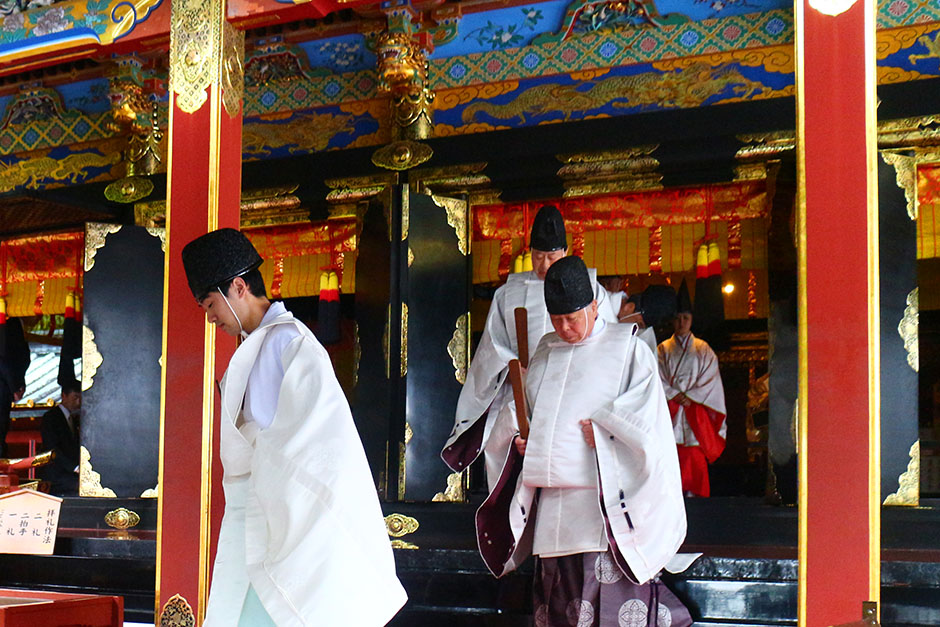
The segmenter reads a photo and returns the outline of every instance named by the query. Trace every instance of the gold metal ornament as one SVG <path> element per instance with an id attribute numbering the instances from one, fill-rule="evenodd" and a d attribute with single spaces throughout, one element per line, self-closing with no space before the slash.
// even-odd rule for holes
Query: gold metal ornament
<path id="1" fill-rule="evenodd" d="M 396 141 L 376 150 L 372 156 L 372 163 L 378 167 L 398 171 L 404 171 L 425 163 L 433 156 L 433 150 L 425 144 L 419 142 L 405 139 Z"/>
<path id="2" fill-rule="evenodd" d="M 186 599 L 178 594 L 175 594 L 166 602 L 161 610 L 157 624 L 160 627 L 195 627 L 196 621 L 192 608 Z"/>
<path id="3" fill-rule="evenodd" d="M 657 189 L 662 189 L 662 174 L 657 171 L 661 163 L 652 155 L 659 146 L 654 144 L 633 147 L 620 150 L 612 150 L 584 153 L 574 153 L 555 155 L 562 165 L 557 174 L 564 182 L 566 197 Z"/>
<path id="4" fill-rule="evenodd" d="M 469 254 L 470 250 L 469 242 L 468 215 L 468 203 L 460 199 L 432 195 L 431 197 L 434 203 L 445 210 L 447 222 L 454 230 L 458 240 L 458 249 L 465 256 Z"/>
<path id="5" fill-rule="evenodd" d="M 899 476 L 899 489 L 885 498 L 884 505 L 912 506 L 919 506 L 920 461 L 920 441 L 917 439 L 911 447 L 909 453 L 910 459 L 906 471 Z"/>
<path id="6" fill-rule="evenodd" d="M 392 513 L 384 518 L 388 535 L 396 539 L 392 543 L 393 548 L 412 549 L 417 549 L 418 546 L 399 540 L 403 536 L 413 533 L 419 528 L 419 522 L 414 518 L 398 513 Z"/>
<path id="7" fill-rule="evenodd" d="M 907 205 L 907 213 L 912 220 L 916 220 L 918 211 L 917 202 L 917 158 L 895 152 L 881 151 L 881 156 L 884 162 L 894 167 L 896 176 L 896 183 L 904 192 Z"/>
<path id="8" fill-rule="evenodd" d="M 222 26 L 225 21 L 225 3 L 214 0 L 172 0 L 171 8 L 170 47 L 170 70 L 169 75 L 170 89 L 175 96 L 176 107 L 187 113 L 194 113 L 204 105 L 208 97 L 207 90 L 212 86 L 221 87 L 224 62 Z M 226 70 L 234 74 L 235 68 L 231 67 Z"/>
<path id="9" fill-rule="evenodd" d="M 131 203 L 146 197 L 153 191 L 153 184 L 148 178 L 140 176 L 129 176 L 118 180 L 108 185 L 103 193 L 109 201 L 121 203 Z"/>
<path id="10" fill-rule="evenodd" d="M 145 490 L 141 493 L 140 498 L 158 498 L 159 494 L 159 485 L 153 488 L 149 488 Z"/>
<path id="11" fill-rule="evenodd" d="M 119 232 L 123 225 L 104 223 L 86 223 L 84 269 L 87 274 L 94 266 L 96 253 L 105 245 L 107 236 Z"/>
<path id="12" fill-rule="evenodd" d="M 240 112 L 243 99 L 244 83 L 245 33 L 241 30 L 236 29 L 226 20 L 222 21 L 222 54 L 219 83 L 222 89 L 222 103 L 230 118 L 235 118 Z"/>
<path id="13" fill-rule="evenodd" d="M 903 341 L 905 349 L 907 353 L 907 361 L 910 366 L 915 372 L 919 372 L 919 340 L 918 336 L 919 322 L 919 288 L 915 287 L 908 295 L 906 299 L 906 307 L 902 318 L 898 325 L 898 332 Z"/>
<path id="14" fill-rule="evenodd" d="M 450 474 L 447 479 L 447 486 L 444 492 L 439 492 L 432 498 L 432 502 L 465 502 L 465 490 L 468 479 L 468 471 L 463 471 Z"/>
<path id="15" fill-rule="evenodd" d="M 131 510 L 122 507 L 106 513 L 105 520 L 106 524 L 111 527 L 116 529 L 125 530 L 136 526 L 140 521 L 139 515 Z"/>
<path id="16" fill-rule="evenodd" d="M 101 475 L 93 470 L 90 460 L 90 453 L 86 447 L 80 446 L 80 484 L 79 495 L 83 497 L 94 497 L 117 498 L 114 491 L 101 485 Z"/>
<path id="17" fill-rule="evenodd" d="M 92 387 L 94 383 L 94 378 L 98 369 L 103 364 L 103 357 L 99 351 L 95 341 L 95 337 L 94 333 L 87 325 L 83 325 L 82 354 L 82 390 L 86 391 Z"/>
<path id="18" fill-rule="evenodd" d="M 401 332 L 400 355 L 401 361 L 400 376 L 404 378 L 407 374 L 408 366 L 408 307 L 407 303 L 402 302 L 401 307 Z"/>
<path id="19" fill-rule="evenodd" d="M 466 379 L 469 361 L 469 325 L 470 313 L 468 312 L 459 316 L 455 324 L 455 330 L 447 346 L 447 351 L 452 360 L 452 363 L 455 369 L 455 378 L 462 385 L 466 383 Z"/>

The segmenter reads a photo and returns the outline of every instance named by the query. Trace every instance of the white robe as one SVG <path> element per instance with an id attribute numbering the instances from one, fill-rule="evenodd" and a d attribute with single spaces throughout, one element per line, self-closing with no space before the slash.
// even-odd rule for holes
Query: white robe
<path id="1" fill-rule="evenodd" d="M 533 356 L 540 340 L 545 334 L 553 330 L 544 300 L 544 280 L 538 279 L 534 271 L 510 274 L 506 284 L 497 289 L 488 313 L 483 333 L 469 368 L 466 380 L 458 400 L 455 424 L 442 453 L 443 460 L 455 471 L 461 471 L 481 452 L 477 449 L 469 461 L 449 448 L 492 407 L 497 411 L 512 395 L 508 377 L 508 362 L 518 357 L 518 344 L 516 334 L 514 312 L 517 307 L 525 307 L 527 311 L 527 322 L 529 357 Z M 598 306 L 598 314 L 601 319 L 617 322 L 622 292 L 612 295 L 596 282 L 596 269 L 588 269 Z M 486 456 L 485 461 L 488 480 L 491 488 L 502 467 L 503 459 Z M 481 448 L 488 438 L 493 421 L 487 419 Z"/>
<path id="2" fill-rule="evenodd" d="M 270 617 L 280 626 L 329 625 L 384 626 L 404 604 L 406 595 L 396 576 L 394 558 L 368 464 L 346 400 L 334 374 L 328 354 L 305 326 L 286 312 L 250 334 L 233 355 L 222 384 L 221 449 L 226 494 L 241 499 L 245 505 L 243 512 L 225 510 L 205 626 L 230 627 L 236 625 L 250 583 Z M 281 356 L 284 371 L 273 422 L 263 431 L 240 417 L 249 375 L 270 329 L 281 324 L 293 325 L 300 335 L 289 342 Z"/>
<path id="3" fill-rule="evenodd" d="M 674 335 L 659 345 L 658 349 L 659 367 L 666 398 L 671 399 L 681 392 L 685 394 L 692 402 L 700 404 L 722 416 L 726 415 L 725 400 L 717 356 L 708 344 L 690 333 L 684 343 Z M 699 444 L 686 418 L 684 406 L 679 405 L 674 422 L 674 434 L 676 443 L 685 446 L 698 446 Z M 727 425 L 723 419 L 718 434 L 722 439 L 726 439 Z"/>
<path id="4" fill-rule="evenodd" d="M 604 529 L 616 561 L 625 574 L 640 584 L 648 581 L 669 565 L 669 570 L 683 570 L 694 558 L 676 556 L 687 530 L 676 448 L 671 434 L 671 422 L 653 354 L 633 333 L 633 325 L 608 324 L 605 329 L 579 344 L 566 344 L 553 332 L 542 339 L 528 369 L 526 389 L 533 413 L 526 455 L 520 463 L 512 441 L 516 433 L 514 404 L 503 405 L 485 447 L 487 453 L 505 460 L 495 488 L 477 513 L 478 541 L 484 561 L 497 578 L 519 566 L 531 552 L 534 544 L 541 544 L 543 556 L 582 551 L 575 545 L 588 544 L 583 550 L 597 550 L 604 543 L 594 535 L 597 529 Z M 586 490 L 593 484 L 593 507 L 577 504 L 572 508 L 554 504 L 543 512 L 538 490 Z M 576 422 L 586 418 L 592 421 L 596 447 L 593 451 L 585 443 Z M 540 529 L 558 530 L 566 526 L 571 528 L 570 538 L 544 536 Z M 571 516 L 585 521 L 584 525 L 571 525 Z"/>

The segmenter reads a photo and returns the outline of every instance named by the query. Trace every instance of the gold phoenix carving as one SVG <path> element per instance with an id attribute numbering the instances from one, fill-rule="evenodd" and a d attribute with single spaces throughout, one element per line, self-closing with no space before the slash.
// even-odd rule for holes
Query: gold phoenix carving
<path id="1" fill-rule="evenodd" d="M 204 105 L 208 97 L 207 90 L 213 86 L 222 90 L 223 107 L 232 118 L 239 113 L 243 89 L 244 34 L 234 29 L 225 19 L 225 3 L 214 0 L 173 0 L 171 7 L 170 86 L 175 96 L 176 105 L 185 113 L 194 113 Z"/>
<path id="2" fill-rule="evenodd" d="M 186 599 L 178 594 L 175 594 L 166 602 L 161 610 L 158 622 L 159 627 L 195 627 L 196 622 L 194 613 L 191 606 Z"/>
<path id="3" fill-rule="evenodd" d="M 910 460 L 906 471 L 899 476 L 899 487 L 897 492 L 890 494 L 884 501 L 884 505 L 917 506 L 919 502 L 920 460 L 920 441 L 917 439 L 911 447 L 909 452 Z"/>
<path id="4" fill-rule="evenodd" d="M 452 360 L 452 363 L 455 369 L 455 378 L 462 385 L 466 383 L 466 379 L 469 359 L 469 320 L 470 316 L 469 312 L 459 316 L 455 324 L 455 330 L 447 346 L 447 351 Z"/>
<path id="5" fill-rule="evenodd" d="M 458 248 L 464 256 L 469 255 L 468 220 L 468 203 L 463 200 L 447 197 L 432 195 L 431 198 L 435 204 L 445 210 L 447 222 L 454 230 L 458 240 Z"/>
<path id="6" fill-rule="evenodd" d="M 914 288 L 908 295 L 906 299 L 906 307 L 902 318 L 898 325 L 898 332 L 903 341 L 905 349 L 907 353 L 907 361 L 910 366 L 915 372 L 919 371 L 919 353 L 918 328 L 919 322 L 919 288 Z"/>
<path id="7" fill-rule="evenodd" d="M 114 491 L 101 485 L 101 478 L 99 473 L 93 470 L 90 460 L 90 453 L 86 447 L 80 446 L 80 486 L 79 495 L 85 497 L 97 497 L 116 498 Z"/>
<path id="8" fill-rule="evenodd" d="M 85 272 L 89 272 L 94 266 L 97 251 L 104 247 L 108 235 L 119 232 L 123 225 L 103 223 L 89 223 L 86 225 L 85 244 L 85 251 L 84 268 Z"/>
<path id="9" fill-rule="evenodd" d="M 87 325 L 83 325 L 83 336 L 82 345 L 83 349 L 82 360 L 82 390 L 86 391 L 92 387 L 94 383 L 94 377 L 103 362 L 103 357 L 99 351 L 95 342 L 95 337 L 94 333 Z"/>

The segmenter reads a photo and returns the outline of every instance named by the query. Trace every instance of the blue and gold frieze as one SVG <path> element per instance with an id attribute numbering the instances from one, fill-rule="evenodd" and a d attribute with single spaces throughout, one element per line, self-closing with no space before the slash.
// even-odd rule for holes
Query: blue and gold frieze
<path id="1" fill-rule="evenodd" d="M 65 146 L 25 154 L 0 156 L 0 193 L 6 193 L 25 190 L 46 189 L 87 183 L 115 178 L 121 162 L 121 152 L 124 142 L 117 139 L 98 143 L 95 145 L 74 149 Z"/>
<path id="2" fill-rule="evenodd" d="M 243 154 L 244 160 L 254 160 L 284 157 L 320 151 L 376 145 L 387 142 L 390 136 L 387 128 L 382 128 L 380 121 L 387 117 L 388 105 L 384 100 L 374 100 L 346 106 L 332 106 L 280 115 L 245 118 L 242 132 Z"/>
<path id="3" fill-rule="evenodd" d="M 0 62 L 6 63 L 90 44 L 109 45 L 130 34 L 138 24 L 147 20 L 155 9 L 160 6 L 162 0 L 72 0 L 5 16 L 0 23 Z"/>

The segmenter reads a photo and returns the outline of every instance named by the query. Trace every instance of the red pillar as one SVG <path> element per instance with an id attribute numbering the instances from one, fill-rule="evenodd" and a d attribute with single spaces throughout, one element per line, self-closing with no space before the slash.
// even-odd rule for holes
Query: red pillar
<path id="1" fill-rule="evenodd" d="M 821 627 L 860 619 L 864 600 L 879 601 L 880 575 L 880 469 L 877 191 L 875 93 L 875 0 L 796 0 L 799 195 L 800 365 L 800 574 L 799 625 Z"/>
<path id="2" fill-rule="evenodd" d="M 172 0 L 170 59 L 170 130 L 167 193 L 167 248 L 164 299 L 163 398 L 161 416 L 160 480 L 157 568 L 157 624 L 161 611 L 172 598 L 175 608 L 184 612 L 189 605 L 197 625 L 202 623 L 207 598 L 213 548 L 222 506 L 219 487 L 222 473 L 218 464 L 217 396 L 216 384 L 235 346 L 225 335 L 216 340 L 216 332 L 197 307 L 189 290 L 181 260 L 181 249 L 194 238 L 221 227 L 238 228 L 241 181 L 241 108 L 243 81 L 244 36 L 225 21 L 225 3 L 218 0 Z"/>

